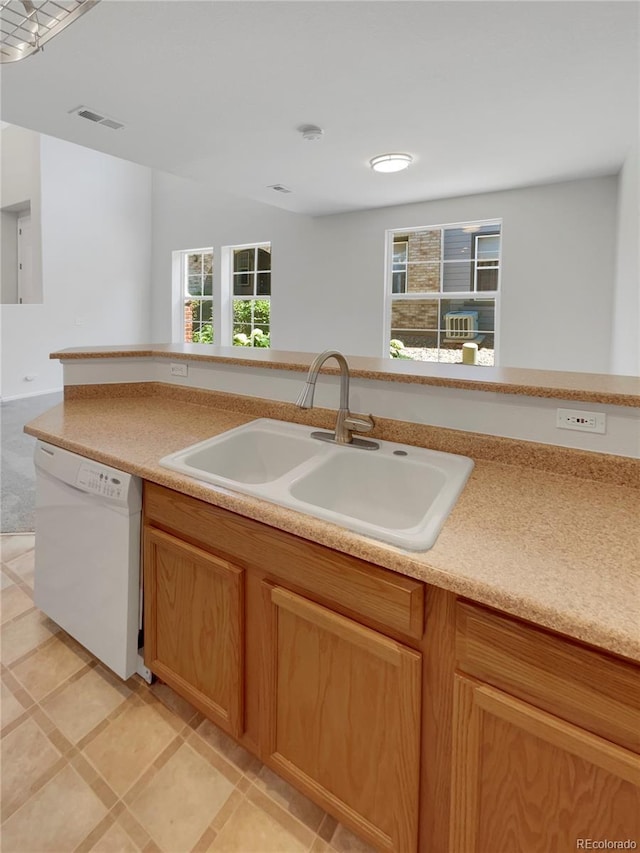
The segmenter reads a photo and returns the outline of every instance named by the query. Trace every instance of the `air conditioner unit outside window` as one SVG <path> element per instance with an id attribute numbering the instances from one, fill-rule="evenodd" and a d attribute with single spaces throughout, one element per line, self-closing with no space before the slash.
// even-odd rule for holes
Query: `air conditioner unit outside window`
<path id="1" fill-rule="evenodd" d="M 467 340 L 475 338 L 478 332 L 478 311 L 459 311 L 457 312 L 448 312 L 445 316 L 445 330 L 446 338 L 456 340 Z"/>

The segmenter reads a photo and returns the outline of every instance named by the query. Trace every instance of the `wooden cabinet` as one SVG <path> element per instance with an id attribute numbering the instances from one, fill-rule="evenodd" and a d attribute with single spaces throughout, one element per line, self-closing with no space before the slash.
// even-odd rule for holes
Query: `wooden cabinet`
<path id="1" fill-rule="evenodd" d="M 225 730 L 237 737 L 243 732 L 244 658 L 243 613 L 243 571 L 235 566 L 160 530 L 146 528 L 144 539 L 145 664 L 159 677 Z"/>
<path id="2" fill-rule="evenodd" d="M 579 849 L 578 840 L 640 842 L 640 671 L 637 665 L 484 607 L 457 599 L 455 595 L 162 487 L 146 483 L 144 505 L 145 661 L 150 669 L 258 757 L 381 852 L 404 853 L 566 853 Z"/>
<path id="3" fill-rule="evenodd" d="M 453 752 L 450 827 L 450 853 L 510 853 L 517 849 L 533 853 L 566 853 L 579 849 L 579 839 L 640 842 L 640 759 L 635 748 L 640 731 L 639 687 L 636 668 L 540 630 L 463 603 L 458 610 L 458 665 L 485 680 L 455 675 L 453 717 Z"/>
<path id="4" fill-rule="evenodd" d="M 161 487 L 146 483 L 144 504 L 145 662 L 150 669 L 276 771 L 382 852 L 418 853 L 421 736 L 422 656 L 420 649 L 424 628 L 424 584 Z"/>
<path id="5" fill-rule="evenodd" d="M 264 647 L 263 724 L 261 743 L 263 758 L 280 773 L 381 850 L 409 853 L 417 848 L 421 688 L 421 655 L 400 643 L 287 590 L 264 583 L 263 593 L 268 633 Z"/>

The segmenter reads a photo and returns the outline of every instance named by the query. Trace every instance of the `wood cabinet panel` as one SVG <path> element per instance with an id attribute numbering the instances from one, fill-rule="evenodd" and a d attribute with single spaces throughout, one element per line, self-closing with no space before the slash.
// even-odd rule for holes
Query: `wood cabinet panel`
<path id="1" fill-rule="evenodd" d="M 148 521 L 199 545 L 212 548 L 218 553 L 229 555 L 233 561 L 266 568 L 280 579 L 315 595 L 327 604 L 351 615 L 363 618 L 375 625 L 418 639 L 422 637 L 424 624 L 424 584 L 282 531 L 154 484 L 145 483 L 145 516 Z"/>
<path id="2" fill-rule="evenodd" d="M 471 604 L 459 602 L 457 606 L 457 639 L 456 652 L 458 668 L 466 673 L 506 691 L 539 707 L 636 752 L 640 751 L 640 674 L 637 666 L 519 621 Z"/>
<path id="3" fill-rule="evenodd" d="M 156 675 L 169 684 L 228 732 L 239 737 L 243 728 L 243 648 L 243 570 L 161 531 L 145 528 L 144 540 L 145 618 L 145 663 Z"/>
<path id="4" fill-rule="evenodd" d="M 449 847 L 450 777 L 452 738 L 453 674 L 455 667 L 455 622 L 456 600 L 454 595 L 439 588 L 429 587 L 427 592 L 425 636 L 423 643 L 423 687 L 422 710 L 421 784 L 419 850 L 428 853 L 446 853 Z"/>
<path id="5" fill-rule="evenodd" d="M 454 703 L 454 739 L 451 814 L 451 853 L 512 853 L 515 849 L 534 853 L 568 853 L 576 850 L 579 838 L 616 841 L 640 839 L 640 760 L 637 755 L 493 688 L 456 675 Z"/>
<path id="6" fill-rule="evenodd" d="M 310 795 L 325 808 L 381 850 L 410 853 L 417 850 L 420 734 L 421 655 L 401 644 L 291 592 L 265 583 L 264 600 L 269 636 L 264 645 L 264 676 L 262 698 L 263 724 L 261 742 L 263 760 Z"/>

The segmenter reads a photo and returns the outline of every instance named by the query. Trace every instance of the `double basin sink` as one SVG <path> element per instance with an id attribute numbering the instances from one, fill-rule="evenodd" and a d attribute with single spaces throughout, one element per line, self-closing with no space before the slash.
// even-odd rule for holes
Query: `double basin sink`
<path id="1" fill-rule="evenodd" d="M 336 524 L 348 529 L 408 550 L 426 550 L 432 546 L 471 473 L 474 462 L 466 457 L 376 439 L 377 449 L 369 450 L 321 441 L 313 437 L 311 427 L 268 419 L 258 419 L 160 459 L 162 466 L 203 481 L 265 500 Z"/>

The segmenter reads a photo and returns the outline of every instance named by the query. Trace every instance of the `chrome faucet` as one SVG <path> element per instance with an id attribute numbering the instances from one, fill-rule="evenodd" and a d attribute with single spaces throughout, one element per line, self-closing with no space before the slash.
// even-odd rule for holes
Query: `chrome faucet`
<path id="1" fill-rule="evenodd" d="M 346 359 L 343 354 L 337 351 L 327 350 L 317 356 L 311 364 L 305 384 L 296 402 L 297 406 L 306 409 L 312 408 L 317 377 L 322 366 L 328 359 L 333 357 L 338 363 L 340 370 L 340 404 L 334 433 L 318 431 L 312 433 L 312 437 L 344 445 L 349 445 L 366 449 L 378 449 L 379 445 L 375 442 L 352 437 L 352 432 L 367 432 L 373 428 L 374 422 L 371 415 L 354 415 L 349 410 L 349 369 Z"/>

